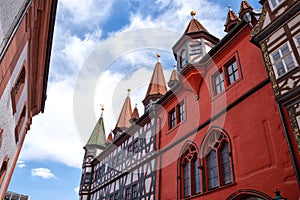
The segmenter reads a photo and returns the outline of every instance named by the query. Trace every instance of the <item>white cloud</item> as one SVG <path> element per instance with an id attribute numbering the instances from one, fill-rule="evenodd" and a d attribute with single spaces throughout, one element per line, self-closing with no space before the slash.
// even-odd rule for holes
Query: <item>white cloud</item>
<path id="1" fill-rule="evenodd" d="M 149 27 L 152 28 L 160 28 L 175 31 L 182 34 L 187 26 L 191 18 L 190 13 L 193 9 L 197 11 L 196 19 L 201 23 L 207 28 L 209 32 L 217 37 L 221 37 L 225 35 L 224 31 L 224 25 L 227 13 L 227 9 L 222 8 L 217 4 L 210 2 L 206 0 L 190 1 L 174 0 L 172 2 L 168 1 L 157 0 L 154 5 L 152 1 L 148 1 L 147 5 L 143 5 L 141 8 L 137 7 L 136 9 L 137 11 L 132 13 L 130 17 L 130 24 L 125 28 L 121 31 L 135 30 L 136 29 Z M 143 9 L 148 6 L 147 10 L 152 10 L 151 7 L 155 10 L 157 8 L 165 10 L 153 18 L 149 13 L 145 15 L 143 11 L 138 9 Z"/>
<path id="2" fill-rule="evenodd" d="M 50 169 L 46 168 L 35 168 L 31 170 L 31 172 L 32 176 L 36 176 L 41 177 L 45 179 L 55 178 L 55 176 L 51 171 Z"/>
<path id="3" fill-rule="evenodd" d="M 114 0 L 107 1 L 105 0 L 85 0 L 84 2 L 80 0 L 60 0 L 58 6 L 58 10 L 60 11 L 58 15 L 61 23 L 63 23 L 71 28 L 75 28 L 75 29 L 84 27 L 90 30 L 90 31 L 94 29 L 98 26 L 102 24 L 105 20 L 111 16 L 111 10 Z"/>
<path id="4" fill-rule="evenodd" d="M 23 168 L 27 166 L 26 165 L 24 161 L 20 160 L 17 161 L 17 165 L 19 168 Z"/>
<path id="5" fill-rule="evenodd" d="M 50 84 L 48 88 L 48 92 L 45 110 L 45 113 L 33 118 L 33 124 L 31 130 L 28 132 L 20 157 L 23 161 L 40 160 L 50 161 L 63 163 L 71 167 L 81 168 L 82 160 L 84 153 L 82 148 L 83 146 L 78 135 L 76 134 L 76 130 L 73 123 L 72 107 L 73 91 L 73 87 L 67 80 Z"/>
<path id="6" fill-rule="evenodd" d="M 74 191 L 77 195 L 79 192 L 79 187 L 78 185 L 75 189 L 74 187 Z"/>

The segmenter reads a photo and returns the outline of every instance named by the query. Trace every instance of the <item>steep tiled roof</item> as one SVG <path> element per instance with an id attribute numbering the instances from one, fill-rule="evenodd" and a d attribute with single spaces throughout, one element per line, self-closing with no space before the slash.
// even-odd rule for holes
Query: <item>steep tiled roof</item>
<path id="1" fill-rule="evenodd" d="M 145 98 L 146 98 L 151 95 L 157 95 L 155 94 L 164 95 L 167 91 L 167 89 L 165 80 L 163 72 L 161 63 L 158 61 L 155 66 L 155 68 L 149 85 Z"/>
<path id="2" fill-rule="evenodd" d="M 133 121 L 139 118 L 139 113 L 137 107 L 137 105 L 136 105 L 132 113 L 131 118 Z"/>
<path id="3" fill-rule="evenodd" d="M 174 68 L 171 74 L 170 81 L 169 79 L 168 85 L 169 87 L 173 87 L 174 85 L 175 84 L 179 81 L 178 74 L 177 70 Z"/>
<path id="4" fill-rule="evenodd" d="M 203 31 L 208 32 L 206 28 L 196 19 L 193 17 L 197 14 L 196 13 L 195 11 L 192 11 L 191 14 L 193 18 L 192 18 L 187 27 L 184 33 L 186 34 L 196 32 Z"/>
<path id="5" fill-rule="evenodd" d="M 105 131 L 103 119 L 103 109 L 100 117 L 87 143 L 87 145 L 98 145 L 103 148 L 105 148 L 106 139 L 105 138 Z"/>
<path id="6" fill-rule="evenodd" d="M 110 132 L 107 138 L 107 143 L 112 143 L 113 141 L 113 136 L 112 132 Z"/>
<path id="7" fill-rule="evenodd" d="M 229 9 L 226 20 L 224 27 L 225 25 L 225 30 L 226 32 L 230 31 L 231 28 L 236 24 L 241 21 L 240 19 L 229 6 Z"/>
<path id="8" fill-rule="evenodd" d="M 239 13 L 239 17 L 242 18 L 242 17 L 246 11 L 247 12 L 248 12 L 254 9 L 252 7 L 246 0 L 242 0 L 240 7 Z"/>
<path id="9" fill-rule="evenodd" d="M 116 124 L 116 128 L 118 128 L 122 129 L 130 127 L 131 125 L 130 121 L 132 112 L 131 103 L 131 99 L 130 101 L 129 93 L 128 96 L 126 98 L 124 103 L 120 114 L 118 120 Z"/>

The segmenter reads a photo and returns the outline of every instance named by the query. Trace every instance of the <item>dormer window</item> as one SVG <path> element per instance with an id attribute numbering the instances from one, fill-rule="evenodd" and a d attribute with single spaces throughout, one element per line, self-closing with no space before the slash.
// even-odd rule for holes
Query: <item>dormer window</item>
<path id="1" fill-rule="evenodd" d="M 269 4 L 271 8 L 271 10 L 273 10 L 277 8 L 284 0 L 268 0 Z"/>

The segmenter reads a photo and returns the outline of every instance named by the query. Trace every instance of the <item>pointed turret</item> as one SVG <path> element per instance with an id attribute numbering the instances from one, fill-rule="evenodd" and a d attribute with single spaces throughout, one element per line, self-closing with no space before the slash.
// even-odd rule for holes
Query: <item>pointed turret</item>
<path id="1" fill-rule="evenodd" d="M 154 103 L 162 96 L 167 92 L 167 89 L 165 80 L 162 68 L 162 66 L 159 59 L 160 59 L 160 54 L 157 54 L 158 61 L 157 62 L 149 85 L 148 88 L 147 92 L 143 101 L 144 107 L 145 105 L 145 110 L 149 110 L 147 109 Z"/>
<path id="2" fill-rule="evenodd" d="M 192 18 L 187 27 L 184 33 L 187 34 L 197 32 L 203 31 L 208 32 L 206 28 L 196 19 L 195 18 L 196 13 L 195 11 L 191 11 L 191 14 Z"/>
<path id="3" fill-rule="evenodd" d="M 187 27 L 182 37 L 176 43 L 173 48 L 173 52 L 177 61 L 178 71 L 180 72 L 187 66 L 191 64 L 198 64 L 201 59 L 219 40 L 219 39 L 210 34 L 206 28 L 195 18 L 196 12 L 192 10 L 191 14 L 192 18 Z"/>
<path id="4" fill-rule="evenodd" d="M 179 82 L 178 71 L 176 69 L 176 65 L 174 65 L 174 68 L 171 74 L 170 81 L 169 79 L 168 85 L 170 88 L 174 87 L 175 84 Z"/>
<path id="5" fill-rule="evenodd" d="M 133 122 L 136 121 L 139 117 L 139 113 L 137 108 L 137 104 L 136 104 L 131 116 L 131 120 L 129 121 Z"/>
<path id="6" fill-rule="evenodd" d="M 240 7 L 239 14 L 239 18 L 240 16 L 241 20 L 246 13 L 251 13 L 251 12 L 253 9 L 251 5 L 245 0 L 242 0 Z"/>
<path id="7" fill-rule="evenodd" d="M 103 105 L 101 109 L 102 111 L 101 115 L 100 117 L 96 124 L 94 129 L 85 147 L 86 151 L 88 151 L 95 156 L 96 152 L 97 149 L 102 151 L 103 150 L 105 149 L 106 145 L 105 146 L 106 141 L 105 136 L 105 130 L 104 126 L 103 115 L 104 108 Z"/>
<path id="8" fill-rule="evenodd" d="M 112 131 L 111 131 L 108 136 L 106 142 L 106 144 L 107 146 L 113 142 L 113 135 Z"/>
<path id="9" fill-rule="evenodd" d="M 228 32 L 233 28 L 233 27 L 241 21 L 240 19 L 234 12 L 231 8 L 230 4 L 228 7 L 228 12 L 225 24 L 224 27 L 225 25 L 225 30 L 223 31 Z"/>
<path id="10" fill-rule="evenodd" d="M 118 133 L 123 131 L 131 126 L 131 122 L 130 121 L 132 113 L 131 103 L 130 96 L 130 89 L 128 89 L 128 96 L 126 98 L 119 116 L 118 120 L 116 124 L 116 126 L 113 132 L 116 139 L 116 135 L 118 135 Z"/>

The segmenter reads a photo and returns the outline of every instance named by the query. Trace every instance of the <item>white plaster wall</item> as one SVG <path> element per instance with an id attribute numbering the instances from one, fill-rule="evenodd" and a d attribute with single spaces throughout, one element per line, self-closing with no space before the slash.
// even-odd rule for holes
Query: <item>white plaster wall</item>
<path id="1" fill-rule="evenodd" d="M 15 22 L 14 21 L 16 17 L 20 11 L 22 7 L 26 1 L 24 0 L 1 0 L 0 3 L 0 50 L 2 49 L 4 44 L 2 43 L 5 36 L 7 37 L 6 35 L 11 27 L 14 26 Z"/>
<path id="2" fill-rule="evenodd" d="M 10 79 L 8 83 L 0 100 L 0 126 L 3 130 L 2 145 L 0 149 L 0 166 L 3 160 L 7 155 L 9 157 L 8 168 L 4 181 L 0 190 L 1 194 L 5 181 L 6 183 L 7 176 L 11 168 L 11 165 L 15 155 L 17 148 L 17 146 L 20 142 L 21 137 L 22 139 L 27 121 L 27 111 L 26 114 L 25 119 L 21 129 L 21 133 L 19 137 L 19 141 L 16 145 L 15 138 L 15 134 L 14 132 L 16 124 L 17 123 L 23 108 L 28 96 L 28 79 L 27 81 L 28 74 L 26 70 L 25 85 L 23 89 L 18 103 L 16 106 L 16 112 L 17 113 L 13 114 L 12 109 L 12 105 L 10 92 L 13 85 L 22 68 L 24 60 L 27 60 L 27 44 L 26 44 L 20 56 Z"/>

